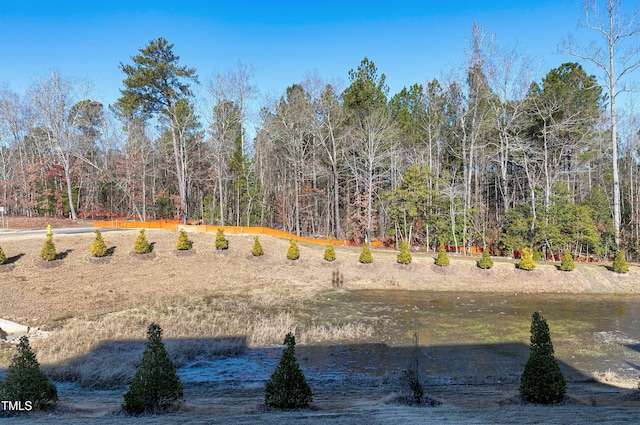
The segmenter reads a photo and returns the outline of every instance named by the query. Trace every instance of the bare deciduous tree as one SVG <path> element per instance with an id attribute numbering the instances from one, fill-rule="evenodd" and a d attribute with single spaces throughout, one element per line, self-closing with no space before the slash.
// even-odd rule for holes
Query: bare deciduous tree
<path id="1" fill-rule="evenodd" d="M 598 67 L 603 73 L 605 86 L 609 92 L 610 134 L 612 157 L 613 191 L 613 210 L 616 245 L 620 244 L 621 211 L 620 198 L 620 183 L 618 165 L 618 147 L 616 101 L 618 95 L 631 89 L 624 78 L 640 67 L 640 43 L 637 38 L 640 33 L 640 5 L 636 5 L 635 10 L 628 14 L 623 13 L 621 0 L 606 0 L 601 8 L 597 1 L 585 0 L 584 5 L 584 20 L 581 25 L 587 29 L 593 31 L 599 35 L 599 40 L 592 40 L 585 46 L 580 46 L 573 36 L 568 36 L 561 45 L 561 50 L 583 60 L 588 61 Z"/>

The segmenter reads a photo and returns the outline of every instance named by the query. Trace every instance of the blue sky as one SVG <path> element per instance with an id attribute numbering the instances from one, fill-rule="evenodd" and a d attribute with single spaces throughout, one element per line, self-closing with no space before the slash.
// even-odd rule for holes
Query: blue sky
<path id="1" fill-rule="evenodd" d="M 540 76 L 572 58 L 555 53 L 562 38 L 575 30 L 581 15 L 581 0 L 551 1 L 398 1 L 392 2 L 332 0 L 315 2 L 295 1 L 280 2 L 231 0 L 221 1 L 55 1 L 5 0 L 0 3 L 0 81 L 14 91 L 23 92 L 37 78 L 54 70 L 66 76 L 88 79 L 94 85 L 93 98 L 107 104 L 113 103 L 119 95 L 123 77 L 118 63 L 126 62 L 152 39 L 162 36 L 174 45 L 174 52 L 181 57 L 181 64 L 196 68 L 201 81 L 206 81 L 213 73 L 227 71 L 239 60 L 255 67 L 255 84 L 263 95 L 281 95 L 288 85 L 302 81 L 307 72 L 314 70 L 325 80 L 340 78 L 347 83 L 349 70 L 357 67 L 365 55 L 386 75 L 391 96 L 403 87 L 437 78 L 463 62 L 472 24 L 475 20 L 503 44 L 518 43 L 525 51 L 541 60 Z"/>

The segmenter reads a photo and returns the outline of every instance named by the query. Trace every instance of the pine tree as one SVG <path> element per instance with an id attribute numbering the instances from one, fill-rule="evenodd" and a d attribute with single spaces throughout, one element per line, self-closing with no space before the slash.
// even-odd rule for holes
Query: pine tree
<path id="1" fill-rule="evenodd" d="M 151 252 L 151 248 L 146 238 L 145 231 L 145 229 L 140 229 L 139 234 L 136 239 L 134 245 L 134 252 L 140 254 L 145 254 Z"/>
<path id="2" fill-rule="evenodd" d="M 46 240 L 42 249 L 40 253 L 40 259 L 47 261 L 51 261 L 55 260 L 57 255 L 55 246 L 53 240 L 53 235 L 48 232 Z"/>
<path id="3" fill-rule="evenodd" d="M 16 347 L 17 351 L 8 368 L 5 377 L 0 383 L 0 400 L 20 401 L 24 407 L 26 401 L 30 402 L 34 410 L 41 410 L 55 405 L 58 401 L 57 390 L 55 386 L 42 371 L 34 353 L 30 347 L 27 335 L 21 337 Z"/>
<path id="4" fill-rule="evenodd" d="M 629 267 L 626 261 L 625 256 L 625 251 L 623 250 L 619 250 L 615 258 L 613 263 L 612 270 L 617 273 L 625 273 L 629 272 Z"/>
<path id="5" fill-rule="evenodd" d="M 215 244 L 216 251 L 217 250 L 227 250 L 229 246 L 228 242 L 224 236 L 224 232 L 222 228 L 218 228 L 216 235 Z"/>
<path id="6" fill-rule="evenodd" d="M 531 250 L 528 248 L 523 248 L 521 256 L 521 259 L 518 265 L 518 269 L 529 271 L 533 270 L 536 266 L 531 254 Z"/>
<path id="7" fill-rule="evenodd" d="M 477 261 L 477 267 L 478 267 L 482 269 L 489 269 L 493 267 L 493 262 L 490 256 L 489 251 L 486 247 L 483 251 L 481 259 Z"/>
<path id="8" fill-rule="evenodd" d="M 188 238 L 186 231 L 182 228 L 179 232 L 178 240 L 176 245 L 176 249 L 181 251 L 190 250 L 192 247 L 192 243 Z"/>
<path id="9" fill-rule="evenodd" d="M 162 339 L 162 330 L 159 325 L 152 323 L 149 327 L 147 333 L 147 343 L 142 356 L 141 365 L 137 371 L 128 392 L 124 396 L 122 407 L 124 411 L 131 414 L 152 413 L 158 413 L 166 410 L 183 397 L 183 388 L 175 368 L 168 355 Z"/>
<path id="10" fill-rule="evenodd" d="M 259 241 L 258 235 L 254 237 L 254 242 L 252 250 L 252 254 L 254 257 L 261 256 L 264 254 L 263 249 Z"/>
<path id="11" fill-rule="evenodd" d="M 400 251 L 397 257 L 397 263 L 407 265 L 411 263 L 412 262 L 412 258 L 411 254 L 409 250 L 408 243 L 407 241 L 402 241 L 400 244 Z"/>
<path id="12" fill-rule="evenodd" d="M 575 269 L 575 264 L 573 260 L 572 256 L 569 250 L 564 251 L 564 256 L 561 262 L 559 269 L 562 271 L 571 271 Z"/>
<path id="13" fill-rule="evenodd" d="M 531 336 L 530 355 L 522 375 L 519 391 L 523 398 L 529 401 L 548 404 L 560 402 L 564 397 L 566 393 L 566 381 L 554 356 L 554 350 L 551 340 L 549 328 L 545 320 L 539 312 L 535 312 L 532 317 L 531 328 Z"/>
<path id="14" fill-rule="evenodd" d="M 368 244 L 366 242 L 363 246 L 362 251 L 359 258 L 359 262 L 363 264 L 369 264 L 373 263 L 373 257 Z"/>
<path id="15" fill-rule="evenodd" d="M 435 264 L 438 266 L 443 267 L 450 265 L 450 261 L 446 252 L 444 245 L 444 243 L 440 243 L 439 247 L 438 248 L 438 254 L 435 260 Z"/>
<path id="16" fill-rule="evenodd" d="M 93 242 L 90 248 L 90 255 L 94 257 L 102 257 L 106 256 L 107 252 L 107 247 L 103 239 L 100 231 L 97 228 L 95 231 L 95 237 Z"/>
<path id="17" fill-rule="evenodd" d="M 335 249 L 333 245 L 332 240 L 330 237 L 326 245 L 326 247 L 324 253 L 324 259 L 327 261 L 332 262 L 336 260 L 336 254 Z"/>
<path id="18" fill-rule="evenodd" d="M 0 246 L 0 265 L 4 264 L 7 260 L 6 256 L 4 252 Z"/>
<path id="19" fill-rule="evenodd" d="M 278 364 L 275 370 L 266 384 L 265 391 L 265 402 L 267 406 L 278 408 L 294 408 L 307 407 L 313 400 L 312 392 L 298 363 L 295 357 L 295 338 L 292 333 L 288 333 L 285 338 L 284 343 L 287 347 L 284 351 Z"/>
<path id="20" fill-rule="evenodd" d="M 289 247 L 287 253 L 287 259 L 292 260 L 298 260 L 299 258 L 299 249 L 297 243 L 295 239 L 291 238 L 289 242 Z"/>

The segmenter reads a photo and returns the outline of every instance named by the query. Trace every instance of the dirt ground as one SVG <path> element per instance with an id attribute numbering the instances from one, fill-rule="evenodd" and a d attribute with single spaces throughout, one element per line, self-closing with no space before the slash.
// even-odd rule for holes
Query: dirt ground
<path id="1" fill-rule="evenodd" d="M 373 289 L 516 293 L 601 293 L 640 294 L 640 269 L 635 265 L 627 275 L 613 274 L 604 265 L 580 264 L 574 272 L 560 273 L 554 264 L 541 264 L 532 272 L 517 271 L 512 260 L 496 260 L 493 270 L 479 271 L 473 259 L 452 257 L 450 267 L 440 268 L 433 265 L 434 253 L 414 253 L 414 261 L 408 268 L 397 265 L 395 251 L 373 251 L 374 264 L 366 266 L 358 264 L 359 249 L 338 247 L 336 264 L 328 264 L 321 258 L 324 247 L 302 244 L 300 260 L 292 263 L 285 258 L 289 241 L 268 237 L 260 237 L 266 255 L 260 261 L 251 258 L 252 236 L 228 236 L 230 248 L 225 254 L 214 251 L 214 234 L 190 234 L 196 255 L 179 258 L 173 253 L 178 233 L 147 229 L 147 239 L 154 245 L 152 258 L 145 260 L 130 255 L 137 231 L 104 232 L 103 237 L 112 254 L 106 264 L 94 264 L 87 257 L 94 234 L 56 235 L 54 230 L 66 222 L 52 222 L 55 246 L 61 258 L 52 269 L 39 265 L 38 257 L 45 235 L 0 234 L 0 244 L 10 262 L 0 273 L 0 317 L 33 327 L 53 330 L 67 319 L 88 317 L 187 298 L 205 297 L 214 294 L 249 294 L 272 293 L 290 297 L 305 296 L 335 289 L 335 275 L 341 276 L 342 290 Z M 443 404 L 437 407 L 412 407 L 392 402 L 398 394 L 379 379 L 366 382 L 344 379 L 337 383 L 319 380 L 313 384 L 315 400 L 313 408 L 289 412 L 267 411 L 262 407 L 263 389 L 236 384 L 212 388 L 204 384 L 186 386 L 186 404 L 178 413 L 158 417 L 129 418 L 116 414 L 123 392 L 111 391 L 81 391 L 68 386 L 60 389 L 60 408 L 52 415 L 36 414 L 24 419 L 25 423 L 232 423 L 279 423 L 283 422 L 348 424 L 355 423 L 449 423 L 482 424 L 545 423 L 563 424 L 584 423 L 640 423 L 640 402 L 628 383 L 606 385 L 591 381 L 570 382 L 567 401 L 555 407 L 521 403 L 514 382 L 469 384 L 440 382 L 429 386 L 428 393 Z M 48 221 L 34 222 L 11 219 L 10 228 L 45 228 Z"/>

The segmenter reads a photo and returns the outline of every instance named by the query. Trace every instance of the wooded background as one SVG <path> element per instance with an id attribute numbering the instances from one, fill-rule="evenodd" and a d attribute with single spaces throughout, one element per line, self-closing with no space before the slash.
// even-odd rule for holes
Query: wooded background
<path id="1" fill-rule="evenodd" d="M 577 257 L 608 257 L 624 247 L 630 260 L 640 257 L 640 196 L 638 116 L 631 101 L 616 110 L 615 99 L 631 87 L 625 78 L 640 66 L 638 48 L 627 50 L 623 42 L 637 42 L 638 23 L 614 8 L 604 8 L 601 16 L 608 19 L 587 21 L 601 38 L 598 45 L 576 46 L 569 38 L 562 47 L 577 58 L 537 76 L 533 60 L 517 47 L 502 47 L 474 24 L 464 66 L 442 78 L 410 86 L 391 96 L 383 75 L 366 56 L 349 74 L 344 88 L 311 72 L 304 81 L 291 85 L 279 99 L 261 100 L 252 81 L 253 67 L 242 63 L 201 83 L 194 69 L 180 64 L 171 44 L 162 38 L 148 42 L 129 63 L 120 63 L 124 78 L 120 99 L 108 107 L 93 99 L 81 83 L 55 72 L 37 81 L 23 94 L 6 87 L 0 91 L 0 203 L 9 215 L 88 217 L 119 216 L 144 220 L 171 218 L 220 225 L 267 226 L 296 234 L 362 241 L 393 238 L 432 248 L 438 243 L 462 247 L 487 247 L 507 253 L 527 246 L 544 255 L 560 255 L 568 249 Z M 590 76 L 580 63 L 589 63 L 602 73 Z M 198 97 L 192 92 L 195 85 L 204 89 Z"/>

